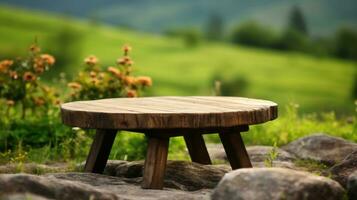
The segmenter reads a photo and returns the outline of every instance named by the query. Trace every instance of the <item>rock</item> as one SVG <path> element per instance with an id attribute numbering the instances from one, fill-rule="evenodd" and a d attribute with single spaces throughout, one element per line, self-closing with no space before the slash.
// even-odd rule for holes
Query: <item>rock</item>
<path id="1" fill-rule="evenodd" d="M 197 190 L 205 188 L 214 188 L 226 172 L 230 171 L 230 167 L 226 165 L 202 165 L 186 161 L 168 161 L 167 164 L 165 176 L 165 187 L 173 188 L 190 191 Z M 143 167 L 143 161 L 136 161 L 132 162 L 122 161 L 109 161 L 105 169 L 104 174 L 112 176 L 131 178 L 124 181 L 132 181 L 132 183 L 138 182 L 137 183 L 141 182 L 142 173 Z M 131 179 L 133 178 L 138 178 L 136 179 Z"/>
<path id="2" fill-rule="evenodd" d="M 43 197 L 36 195 L 25 193 L 16 193 L 18 194 L 13 194 L 9 195 L 1 196 L 0 197 L 1 200 L 51 200 L 51 199 Z"/>
<path id="3" fill-rule="evenodd" d="M 357 150 L 357 144 L 337 137 L 334 137 L 323 134 L 316 134 L 301 138 L 286 145 L 281 148 L 302 159 L 309 159 L 324 163 L 325 164 L 331 166 L 342 161 L 346 156 L 355 150 Z"/>
<path id="4" fill-rule="evenodd" d="M 350 200 L 355 199 L 357 199 L 357 169 L 349 176 L 347 184 L 348 196 Z"/>
<path id="5" fill-rule="evenodd" d="M 250 159 L 252 163 L 253 167 L 267 167 L 265 163 L 264 162 L 267 158 L 274 147 L 270 146 L 248 146 L 247 149 Z M 295 156 L 282 149 L 278 148 L 275 149 L 278 153 L 277 157 L 274 159 L 272 167 L 279 167 L 293 169 L 298 169 L 293 162 L 296 158 Z M 227 158 L 222 145 L 218 144 L 210 144 L 206 146 L 208 150 L 211 158 L 216 161 L 222 162 L 223 160 L 228 164 Z"/>
<path id="6" fill-rule="evenodd" d="M 8 164 L 0 166 L 0 174 L 18 173 L 20 172 L 34 174 L 52 173 L 57 172 L 65 172 L 70 170 L 70 167 L 66 164 L 62 163 L 58 163 L 53 165 L 48 165 L 33 163 L 26 163 L 21 166 L 17 164 Z"/>
<path id="7" fill-rule="evenodd" d="M 342 186 L 346 187 L 348 178 L 353 172 L 357 170 L 357 150 L 350 154 L 343 160 L 339 163 L 330 168 L 328 171 L 332 176 L 333 179 L 339 182 Z"/>
<path id="8" fill-rule="evenodd" d="M 249 169 L 243 169 L 235 170 L 226 174 L 215 189 L 212 195 L 212 200 L 219 200 L 228 199 L 232 200 L 236 199 L 243 200 L 256 200 L 254 199 L 265 200 L 285 199 L 292 200 L 314 200 L 318 199 L 331 200 L 336 200 L 343 199 L 344 193 L 343 188 L 336 182 L 327 178 L 314 175 L 307 172 L 302 172 L 288 169 L 278 168 L 251 168 Z"/>
<path id="9" fill-rule="evenodd" d="M 149 200 L 158 199 L 162 200 L 167 199 L 177 200 L 192 199 L 208 199 L 211 192 L 210 190 L 202 190 L 193 192 L 189 192 L 172 189 L 156 190 L 143 190 L 140 186 L 126 183 L 122 178 L 89 173 L 76 173 L 65 173 L 49 174 L 42 176 L 19 174 L 0 175 L 0 199 L 17 199 L 13 197 L 22 197 L 28 195 L 34 196 L 37 200 L 48 199 L 57 199 L 61 200 L 74 199 L 78 200 L 99 199 L 117 199 L 136 200 L 147 199 Z"/>
<path id="10" fill-rule="evenodd" d="M 75 181 L 71 181 L 59 180 L 53 177 L 42 177 L 33 175 L 17 174 L 5 174 L 0 176 L 0 194 L 3 196 L 8 195 L 12 195 L 20 193 L 28 193 L 42 197 L 52 199 L 61 199 L 65 200 L 74 199 L 82 200 L 87 199 L 119 199 L 115 194 L 108 192 L 104 192 L 95 188 L 92 186 Z"/>

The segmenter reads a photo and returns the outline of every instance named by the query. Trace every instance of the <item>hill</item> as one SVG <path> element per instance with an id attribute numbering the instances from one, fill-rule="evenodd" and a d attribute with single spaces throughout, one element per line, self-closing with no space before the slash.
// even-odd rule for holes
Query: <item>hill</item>
<path id="1" fill-rule="evenodd" d="M 75 58 L 67 65 L 56 65 L 57 71 L 64 71 L 73 76 L 80 68 L 84 57 L 91 54 L 97 55 L 103 64 L 112 65 L 121 52 L 121 45 L 125 43 L 131 44 L 134 49 L 132 54 L 135 62 L 135 74 L 146 75 L 152 76 L 155 85 L 146 95 L 212 95 L 213 81 L 217 74 L 227 79 L 234 79 L 243 77 L 247 83 L 247 89 L 243 96 L 268 99 L 278 102 L 281 108 L 290 102 L 295 102 L 299 104 L 302 111 L 314 112 L 324 110 L 335 110 L 346 113 L 352 113 L 354 107 L 351 93 L 356 66 L 353 62 L 334 59 L 313 57 L 295 53 L 287 53 L 233 46 L 219 43 L 203 43 L 194 48 L 187 48 L 179 38 L 170 38 L 126 30 L 89 22 L 76 20 L 48 14 L 16 9 L 11 7 L 0 7 L 0 57 L 7 57 L 25 53 L 27 45 L 30 45 L 36 36 L 43 47 L 51 52 L 56 47 L 67 44 L 63 42 L 53 42 L 53 38 L 65 30 L 71 33 L 75 32 L 79 34 L 76 41 L 70 41 L 67 45 L 72 46 L 76 42 L 78 46 L 77 51 L 72 51 Z"/>
<path id="2" fill-rule="evenodd" d="M 354 0 L 345 0 L 342 2 L 338 0 L 252 0 L 223 0 L 219 1 L 213 0 L 182 0 L 178 1 L 156 0 L 80 0 L 74 1 L 66 0 L 58 1 L 38 0 L 34 1 L 22 0 L 0 0 L 4 4 L 13 5 L 28 8 L 67 14 L 78 17 L 85 18 L 89 18 L 116 25 L 126 26 L 141 30 L 155 32 L 160 32 L 170 28 L 181 26 L 187 27 L 192 26 L 203 27 L 211 14 L 218 14 L 223 18 L 228 28 L 242 21 L 253 19 L 257 20 L 264 24 L 278 28 L 282 28 L 285 24 L 288 13 L 293 5 L 299 5 L 302 9 L 306 16 L 309 28 L 313 34 L 328 34 L 334 32 L 338 27 L 348 25 L 357 28 L 357 2 Z"/>

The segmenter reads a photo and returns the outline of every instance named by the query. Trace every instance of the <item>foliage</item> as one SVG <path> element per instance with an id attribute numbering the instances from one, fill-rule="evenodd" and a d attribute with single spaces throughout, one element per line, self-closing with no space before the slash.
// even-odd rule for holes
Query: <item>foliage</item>
<path id="1" fill-rule="evenodd" d="M 306 52 L 309 50 L 310 41 L 308 39 L 305 35 L 294 29 L 289 29 L 285 31 L 281 37 L 277 42 L 275 45 L 276 48 L 283 50 L 297 51 Z"/>
<path id="2" fill-rule="evenodd" d="M 237 75 L 231 76 L 233 75 L 228 76 L 228 77 L 221 74 L 221 73 L 217 73 L 213 76 L 213 80 L 215 91 L 215 95 L 224 96 L 244 96 L 248 88 L 249 84 L 248 80 L 243 76 L 241 75 Z"/>
<path id="3" fill-rule="evenodd" d="M 135 77 L 131 75 L 133 62 L 129 56 L 129 52 L 132 48 L 128 46 L 124 46 L 123 49 L 124 53 L 123 57 L 118 59 L 115 66 L 109 66 L 106 71 L 102 71 L 98 63 L 98 59 L 94 56 L 90 56 L 85 59 L 86 67 L 84 71 L 79 73 L 78 77 L 76 77 L 74 82 L 69 83 L 68 86 L 73 89 L 73 91 L 70 96 L 70 100 L 86 100 L 107 98 L 122 97 L 137 97 L 141 89 L 148 87 L 152 85 L 152 81 L 150 77 L 143 76 Z"/>
<path id="4" fill-rule="evenodd" d="M 308 30 L 305 18 L 301 9 L 297 6 L 293 6 L 289 14 L 288 29 L 294 30 L 304 35 L 306 35 L 308 34 Z"/>
<path id="5" fill-rule="evenodd" d="M 164 34 L 170 37 L 177 37 L 182 39 L 185 46 L 185 47 L 190 48 L 196 47 L 201 41 L 202 36 L 200 32 L 196 29 L 192 28 L 188 28 L 184 29 L 175 29 L 167 30 Z"/>
<path id="6" fill-rule="evenodd" d="M 265 167 L 273 167 L 273 161 L 277 158 L 279 154 L 277 150 L 277 146 L 276 142 L 274 142 L 273 147 L 269 153 L 268 154 L 265 160 L 264 159 L 264 163 Z"/>
<path id="7" fill-rule="evenodd" d="M 232 42 L 236 44 L 241 44 L 251 46 L 259 47 L 268 48 L 272 47 L 275 41 L 275 36 L 273 32 L 270 29 L 263 26 L 253 21 L 248 22 L 244 23 L 243 24 L 235 28 L 232 32 Z"/>
<path id="8" fill-rule="evenodd" d="M 59 104 L 58 95 L 53 89 L 44 84 L 39 81 L 42 74 L 52 66 L 55 61 L 54 57 L 48 54 L 41 54 L 40 48 L 35 44 L 30 47 L 28 56 L 25 58 L 17 58 L 14 60 L 4 60 L 0 62 L 0 99 L 5 100 L 7 105 L 7 109 L 6 114 L 9 116 L 15 116 L 17 112 L 11 112 L 11 108 L 21 104 L 22 110 L 22 119 L 25 118 L 27 110 L 31 109 L 32 114 L 38 114 L 35 112 L 40 112 L 40 114 L 47 114 L 50 107 L 55 104 Z"/>
<path id="9" fill-rule="evenodd" d="M 336 34 L 336 44 L 335 51 L 336 56 L 337 56 L 341 58 L 357 60 L 357 31 L 352 29 L 345 28 L 341 28 Z"/>

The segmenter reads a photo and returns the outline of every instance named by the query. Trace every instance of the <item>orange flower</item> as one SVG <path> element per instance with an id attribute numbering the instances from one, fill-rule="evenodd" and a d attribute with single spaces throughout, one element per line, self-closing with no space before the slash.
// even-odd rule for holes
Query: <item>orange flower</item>
<path id="1" fill-rule="evenodd" d="M 43 61 L 49 65 L 53 65 L 55 62 L 55 58 L 51 55 L 47 54 L 44 54 L 40 55 L 40 57 Z"/>
<path id="2" fill-rule="evenodd" d="M 112 74 L 119 78 L 122 78 L 122 74 L 121 74 L 120 70 L 114 67 L 108 67 L 107 71 L 111 72 Z"/>
<path id="3" fill-rule="evenodd" d="M 152 86 L 152 79 L 150 77 L 144 76 L 141 76 L 137 77 L 135 81 L 136 83 L 141 85 L 144 86 Z"/>
<path id="4" fill-rule="evenodd" d="M 130 52 L 132 50 L 131 46 L 127 45 L 125 45 L 121 48 L 123 49 L 125 55 L 129 54 L 127 53 Z"/>
<path id="5" fill-rule="evenodd" d="M 31 45 L 29 49 L 30 49 L 31 52 L 35 53 L 40 52 L 40 48 L 36 45 L 34 44 L 32 45 Z"/>
<path id="6" fill-rule="evenodd" d="M 60 105 L 61 104 L 61 100 L 60 99 L 56 99 L 54 102 L 55 105 Z"/>
<path id="7" fill-rule="evenodd" d="M 135 78 L 131 76 L 125 76 L 123 80 L 124 80 L 124 84 L 127 85 L 131 85 L 135 83 Z"/>
<path id="8" fill-rule="evenodd" d="M 91 78 L 95 78 L 97 75 L 97 73 L 93 71 L 92 70 L 89 74 Z"/>
<path id="9" fill-rule="evenodd" d="M 96 56 L 90 55 L 92 56 L 88 56 L 88 57 L 84 59 L 84 62 L 88 65 L 96 65 L 98 62 L 98 60 Z"/>
<path id="10" fill-rule="evenodd" d="M 36 80 L 36 76 L 31 72 L 25 72 L 23 76 L 23 80 L 25 81 L 32 82 L 30 81 L 35 81 Z"/>
<path id="11" fill-rule="evenodd" d="M 133 63 L 133 62 L 130 57 L 126 56 L 122 58 L 120 58 L 117 60 L 117 64 L 125 66 L 125 65 L 129 65 L 130 67 Z"/>
<path id="12" fill-rule="evenodd" d="M 4 60 L 0 62 L 0 72 L 5 73 L 6 73 L 8 69 L 12 64 L 13 66 L 13 61 L 11 60 Z"/>
<path id="13" fill-rule="evenodd" d="M 80 84 L 76 82 L 70 82 L 72 83 L 68 83 L 68 87 L 69 87 L 73 89 L 80 89 L 82 87 L 81 84 Z"/>
<path id="14" fill-rule="evenodd" d="M 16 71 L 11 71 L 10 70 L 9 75 L 12 79 L 18 79 L 18 75 Z"/>
<path id="15" fill-rule="evenodd" d="M 16 103 L 12 100 L 7 100 L 6 103 L 8 106 L 14 106 L 15 104 Z"/>
<path id="16" fill-rule="evenodd" d="M 137 97 L 137 92 L 134 90 L 128 90 L 127 93 L 127 97 L 133 98 L 131 97 Z"/>

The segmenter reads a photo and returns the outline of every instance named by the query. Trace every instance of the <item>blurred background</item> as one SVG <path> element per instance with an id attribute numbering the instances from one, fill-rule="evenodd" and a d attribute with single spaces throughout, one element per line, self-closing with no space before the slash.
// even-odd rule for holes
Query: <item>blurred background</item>
<path id="1" fill-rule="evenodd" d="M 45 75 L 45 81 L 52 83 L 60 75 L 70 79 L 82 69 L 84 57 L 93 54 L 98 56 L 100 63 L 107 66 L 112 65 L 121 54 L 121 45 L 130 44 L 133 48 L 132 56 L 135 61 L 134 74 L 139 75 L 147 75 L 152 77 L 154 84 L 145 94 L 146 96 L 169 95 L 228 95 L 267 99 L 275 101 L 282 106 L 292 102 L 299 104 L 300 112 L 307 113 L 326 111 L 334 111 L 339 115 L 349 115 L 355 112 L 354 101 L 357 97 L 357 0 L 235 0 L 182 0 L 178 1 L 158 0 L 65 0 L 59 1 L 37 0 L 0 0 L 0 59 L 11 58 L 26 54 L 28 46 L 36 40 L 46 52 L 53 54 L 57 58 L 55 67 Z"/>

